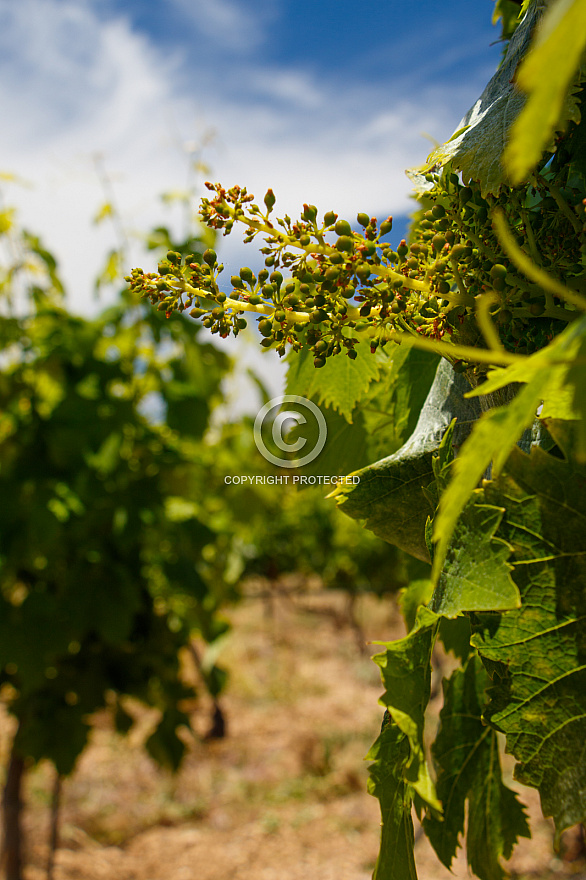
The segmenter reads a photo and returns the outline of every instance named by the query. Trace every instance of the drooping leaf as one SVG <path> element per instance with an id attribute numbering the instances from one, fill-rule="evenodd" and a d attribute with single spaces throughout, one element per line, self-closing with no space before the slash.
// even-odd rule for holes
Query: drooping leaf
<path id="1" fill-rule="evenodd" d="M 452 618 L 464 612 L 506 610 L 520 606 L 519 592 L 509 573 L 512 567 L 507 561 L 513 548 L 495 534 L 503 517 L 504 509 L 483 503 L 483 491 L 477 491 L 467 505 L 459 519 L 446 552 L 445 561 L 430 604 L 436 614 Z"/>
<path id="2" fill-rule="evenodd" d="M 426 761 L 423 742 L 424 717 L 431 690 L 431 655 L 438 623 L 438 617 L 425 607 L 420 607 L 414 627 L 405 638 L 386 643 L 384 652 L 372 657 L 380 668 L 385 691 L 380 701 L 386 706 L 394 722 L 408 738 L 410 754 L 403 771 L 405 779 L 424 802 L 436 810 L 440 809 L 432 779 Z"/>
<path id="3" fill-rule="evenodd" d="M 372 880 L 417 880 L 413 851 L 414 847 L 414 833 L 411 815 L 412 791 L 404 779 L 403 771 L 409 759 L 410 751 L 408 739 L 386 713 L 380 735 L 365 758 L 373 762 L 369 769 L 368 792 L 379 800 L 381 812 L 381 839 L 380 848 Z"/>
<path id="4" fill-rule="evenodd" d="M 486 700 L 485 691 L 490 679 L 477 657 L 472 655 L 463 669 L 456 670 L 448 680 L 444 680 L 444 704 L 440 714 L 440 729 L 432 748 L 433 756 L 438 768 L 437 792 L 443 806 L 443 821 L 430 814 L 424 820 L 424 828 L 440 860 L 449 868 L 460 844 L 460 837 L 464 834 L 466 801 L 468 801 L 467 856 L 472 872 L 483 880 L 500 880 L 504 877 L 499 858 L 509 858 L 518 837 L 530 835 L 524 811 L 515 794 L 503 784 L 496 732 L 482 722 L 482 713 Z"/>
<path id="5" fill-rule="evenodd" d="M 479 414 L 479 407 L 464 400 L 463 395 L 469 387 L 463 376 L 455 373 L 448 361 L 441 361 L 435 379 L 419 418 L 414 432 L 408 442 L 392 455 L 356 472 L 361 482 L 341 485 L 332 494 L 344 512 L 353 518 L 365 521 L 365 526 L 390 543 L 398 546 L 417 558 L 429 561 L 429 553 L 425 538 L 425 527 L 428 517 L 434 513 L 434 508 L 422 489 L 434 480 L 433 458 L 450 423 L 457 417 L 454 443 L 457 448 Z"/>
<path id="6" fill-rule="evenodd" d="M 584 585 L 586 577 L 586 468 L 571 461 L 555 457 L 535 448 L 529 457 L 514 449 L 503 477 L 486 485 L 487 500 L 506 509 L 499 535 L 514 547 L 513 575 L 523 602 L 518 610 L 478 616 L 472 641 L 492 675 L 491 701 L 485 713 L 489 722 L 507 735 L 507 750 L 518 760 L 515 777 L 525 784 L 539 789 L 544 815 L 553 816 L 558 834 L 564 829 L 586 819 L 586 754 L 586 616 L 584 612 Z"/>
<path id="7" fill-rule="evenodd" d="M 514 185 L 521 183 L 538 163 L 544 150 L 550 149 L 554 134 L 564 130 L 569 120 L 579 122 L 580 118 L 576 93 L 580 85 L 574 81 L 586 46 L 586 4 L 581 0 L 556 0 L 548 8 L 540 24 L 530 51 L 523 61 L 516 74 L 517 87 L 529 95 L 527 102 L 511 129 L 510 138 L 503 156 L 503 161 Z"/>

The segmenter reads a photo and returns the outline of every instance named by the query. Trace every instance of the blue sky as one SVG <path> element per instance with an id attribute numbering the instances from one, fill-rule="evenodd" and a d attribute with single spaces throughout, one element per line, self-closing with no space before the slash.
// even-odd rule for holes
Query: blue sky
<path id="1" fill-rule="evenodd" d="M 32 186 L 4 191 L 4 199 L 18 204 L 27 227 L 39 232 L 59 257 L 74 307 L 80 311 L 95 310 L 90 285 L 104 250 L 114 242 L 111 228 L 92 229 L 91 220 L 103 198 L 95 170 L 94 155 L 101 154 L 127 228 L 141 231 L 155 223 L 179 221 L 163 214 L 158 194 L 185 186 L 189 153 L 197 145 L 213 180 L 247 185 L 260 199 L 269 185 L 278 196 L 277 209 L 295 215 L 305 200 L 353 219 L 358 211 L 395 216 L 399 237 L 410 209 L 409 184 L 403 169 L 423 162 L 434 140 L 445 140 L 480 93 L 499 59 L 498 30 L 491 25 L 493 0 L 359 3 L 339 0 L 21 0 L 0 0 L 0 113 L 4 124 L 0 148 L 0 171 L 16 172 Z M 254 261 L 232 235 L 220 252 L 227 268 Z M 133 257 L 147 268 L 147 260 L 137 252 Z"/>

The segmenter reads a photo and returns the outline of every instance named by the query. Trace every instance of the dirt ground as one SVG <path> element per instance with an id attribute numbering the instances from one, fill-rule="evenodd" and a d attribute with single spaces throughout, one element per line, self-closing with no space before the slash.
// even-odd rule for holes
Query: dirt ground
<path id="1" fill-rule="evenodd" d="M 379 824 L 378 803 L 366 793 L 367 766 L 363 759 L 380 728 L 383 709 L 377 703 L 381 690 L 377 667 L 358 649 L 356 632 L 345 622 L 344 597 L 330 592 L 301 600 L 280 599 L 269 605 L 259 600 L 246 600 L 230 614 L 235 628 L 225 643 L 221 659 L 230 672 L 230 682 L 222 701 L 228 724 L 228 737 L 218 741 L 190 740 L 188 755 L 176 777 L 156 767 L 141 746 L 153 717 L 143 710 L 127 738 L 116 735 L 105 712 L 97 719 L 90 745 L 63 786 L 60 846 L 56 857 L 55 880 L 311 880 L 369 880 L 377 855 Z M 551 824 L 541 818 L 537 796 L 525 797 L 531 816 L 535 839 L 521 842 L 508 868 L 516 878 L 586 878 L 584 862 L 553 857 Z M 26 880 L 45 879 L 52 770 L 43 764 L 28 773 L 26 792 Z M 392 639 L 405 633 L 392 602 L 365 597 L 357 609 L 365 639 Z M 417 836 L 416 855 L 420 880 L 445 880 L 469 876 L 463 856 L 454 863 L 452 875 L 440 865 L 423 836 Z M 194 709 L 194 725 L 202 735 L 209 725 L 210 705 L 204 698 Z M 6 757 L 11 726 L 5 718 L 0 723 L 0 747 Z"/>

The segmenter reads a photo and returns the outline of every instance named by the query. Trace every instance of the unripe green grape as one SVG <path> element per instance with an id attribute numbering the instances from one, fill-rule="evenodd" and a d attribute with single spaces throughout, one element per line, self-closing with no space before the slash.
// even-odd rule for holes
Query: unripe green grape
<path id="1" fill-rule="evenodd" d="M 311 309 L 315 306 L 315 301 L 313 297 L 309 297 L 305 300 L 305 304 L 306 308 Z"/>
<path id="2" fill-rule="evenodd" d="M 507 275 L 507 267 L 501 264 L 495 264 L 490 267 L 490 276 L 494 279 L 498 277 L 503 278 Z"/>
<path id="3" fill-rule="evenodd" d="M 248 300 L 250 304 L 254 305 L 258 305 L 262 303 L 262 299 L 259 295 L 255 294 L 251 294 L 253 295 L 250 295 Z"/>
<path id="4" fill-rule="evenodd" d="M 431 212 L 434 218 L 439 220 L 445 217 L 446 212 L 444 206 L 437 204 L 432 207 Z"/>
<path id="5" fill-rule="evenodd" d="M 265 268 L 264 268 L 259 271 L 258 275 L 258 279 L 260 284 L 264 284 L 267 280 L 269 276 L 269 271 Z"/>
<path id="6" fill-rule="evenodd" d="M 205 263 L 211 267 L 215 266 L 217 259 L 217 253 L 211 248 L 209 248 L 204 251 L 202 258 Z"/>
<path id="7" fill-rule="evenodd" d="M 311 237 L 307 234 L 302 234 L 299 239 L 301 246 L 306 247 L 310 245 L 311 241 Z"/>
<path id="8" fill-rule="evenodd" d="M 199 318 L 203 315 L 207 313 L 205 309 L 197 308 L 193 308 L 189 313 L 190 316 L 194 318 Z"/>
<path id="9" fill-rule="evenodd" d="M 339 219 L 335 224 L 334 230 L 338 236 L 344 237 L 352 235 L 352 230 L 350 225 L 347 220 Z"/>
<path id="10" fill-rule="evenodd" d="M 262 288 L 262 292 L 265 297 L 269 298 L 273 296 L 275 292 L 275 288 L 273 284 L 269 283 L 265 283 Z M 260 272 L 259 275 L 260 277 Z"/>
<path id="11" fill-rule="evenodd" d="M 462 205 L 465 205 L 473 196 L 472 190 L 469 186 L 465 186 L 460 189 L 459 194 L 459 200 Z"/>
<path id="12" fill-rule="evenodd" d="M 513 319 L 513 316 L 511 311 L 507 309 L 501 309 L 498 314 L 496 318 L 496 322 L 501 326 L 508 324 L 510 324 Z"/>
<path id="13" fill-rule="evenodd" d="M 277 309 L 274 314 L 274 320 L 280 323 L 286 320 L 286 314 L 284 310 L 282 309 Z"/>
<path id="14" fill-rule="evenodd" d="M 271 273 L 269 280 L 275 285 L 277 289 L 280 287 L 283 281 L 283 276 L 279 271 L 275 271 Z"/>
<path id="15" fill-rule="evenodd" d="M 437 253 L 441 252 L 446 243 L 445 236 L 440 234 L 436 234 L 432 239 L 432 244 L 433 250 Z"/>
<path id="16" fill-rule="evenodd" d="M 462 261 L 466 259 L 471 256 L 472 252 L 471 247 L 461 244 L 457 244 L 452 247 L 450 254 L 452 258 L 458 261 Z"/>
<path id="17" fill-rule="evenodd" d="M 349 299 L 353 297 L 356 291 L 354 287 L 350 283 L 344 288 L 339 291 L 345 298 Z"/>
<path id="18" fill-rule="evenodd" d="M 319 356 L 314 358 L 314 366 L 319 369 L 325 366 L 326 360 L 324 357 Z"/>
<path id="19" fill-rule="evenodd" d="M 354 241 L 352 237 L 348 235 L 343 235 L 338 238 L 336 243 L 336 247 L 339 251 L 346 252 L 350 252 L 354 250 Z"/>
<path id="20" fill-rule="evenodd" d="M 311 313 L 310 318 L 311 322 L 315 324 L 324 322 L 328 317 L 327 312 L 323 309 L 319 308 Z"/>
<path id="21" fill-rule="evenodd" d="M 357 221 L 361 226 L 365 227 L 369 225 L 370 220 L 369 216 L 365 213 L 362 212 L 357 214 Z"/>
<path id="22" fill-rule="evenodd" d="M 276 201 L 276 198 L 272 189 L 270 187 L 266 193 L 264 197 L 264 202 L 267 209 L 270 213 Z"/>
<path id="23" fill-rule="evenodd" d="M 347 351 L 347 353 L 348 357 L 353 360 L 356 359 L 357 355 L 357 352 L 353 349 L 351 349 Z"/>
<path id="24" fill-rule="evenodd" d="M 260 342 L 260 346 L 267 348 L 271 346 L 273 341 L 272 337 L 266 337 L 268 338 L 263 338 Z"/>
<path id="25" fill-rule="evenodd" d="M 355 273 L 360 280 L 364 281 L 368 279 L 371 274 L 371 270 L 367 263 L 361 263 L 356 266 Z"/>
<path id="26" fill-rule="evenodd" d="M 296 289 L 296 282 L 291 280 L 286 283 L 284 290 L 286 294 L 290 294 L 294 293 Z"/>
<path id="27" fill-rule="evenodd" d="M 334 211 L 328 211 L 324 216 L 324 223 L 326 227 L 333 226 L 337 220 L 338 216 Z"/>
<path id="28" fill-rule="evenodd" d="M 318 340 L 314 346 L 314 350 L 316 354 L 320 354 L 325 351 L 326 351 L 328 347 L 328 343 L 324 340 Z"/>
<path id="29" fill-rule="evenodd" d="M 392 229 L 393 218 L 389 216 L 387 219 L 380 224 L 380 234 L 383 236 L 387 235 Z"/>
<path id="30" fill-rule="evenodd" d="M 316 306 L 320 307 L 324 306 L 326 302 L 326 297 L 321 294 L 317 294 L 314 298 L 314 302 Z"/>
<path id="31" fill-rule="evenodd" d="M 265 266 L 270 267 L 274 266 L 275 259 L 274 255 L 270 255 L 266 257 L 265 262 Z"/>
<path id="32" fill-rule="evenodd" d="M 330 262 L 335 265 L 340 265 L 345 262 L 345 258 L 342 252 L 336 251 L 330 255 Z"/>
<path id="33" fill-rule="evenodd" d="M 245 282 L 252 283 L 254 280 L 254 275 L 252 271 L 249 267 L 242 267 L 239 273 L 241 279 Z"/>
<path id="34" fill-rule="evenodd" d="M 263 337 L 269 337 L 272 333 L 272 322 L 265 318 L 259 321 L 258 326 L 259 331 Z"/>
<path id="35" fill-rule="evenodd" d="M 233 287 L 237 289 L 243 289 L 244 286 L 242 280 L 239 276 L 233 275 L 230 280 Z"/>
<path id="36" fill-rule="evenodd" d="M 325 281 L 336 281 L 340 274 L 339 270 L 336 266 L 332 266 L 326 270 L 325 275 Z"/>
<path id="37" fill-rule="evenodd" d="M 545 306 L 543 302 L 532 302 L 529 307 L 529 310 L 532 315 L 536 317 L 540 317 L 545 312 Z"/>
<path id="38" fill-rule="evenodd" d="M 177 252 L 172 251 L 168 251 L 167 255 L 167 259 L 171 264 L 177 265 L 181 263 L 181 254 Z"/>

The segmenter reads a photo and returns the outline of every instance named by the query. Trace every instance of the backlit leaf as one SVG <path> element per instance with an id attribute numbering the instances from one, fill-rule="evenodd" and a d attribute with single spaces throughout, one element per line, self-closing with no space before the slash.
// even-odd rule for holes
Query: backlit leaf
<path id="1" fill-rule="evenodd" d="M 516 80 L 517 86 L 529 95 L 526 105 L 511 129 L 510 140 L 502 157 L 513 184 L 521 183 L 538 162 L 544 150 L 550 149 L 554 134 L 564 130 L 569 120 L 579 122 L 580 118 L 576 93 L 580 89 L 577 84 L 572 88 L 573 82 L 586 46 L 586 3 L 582 0 L 556 0 L 548 8 L 539 27 L 530 51 L 517 71 Z"/>

